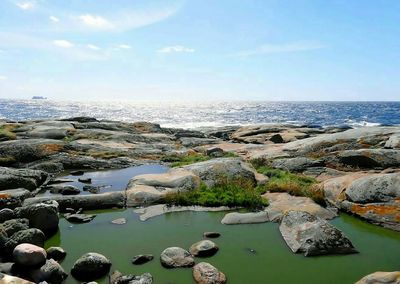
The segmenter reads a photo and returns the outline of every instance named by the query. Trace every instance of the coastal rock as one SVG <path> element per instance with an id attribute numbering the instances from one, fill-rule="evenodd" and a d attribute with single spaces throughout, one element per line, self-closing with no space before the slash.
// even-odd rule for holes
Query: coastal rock
<path id="1" fill-rule="evenodd" d="M 58 229 L 59 218 L 58 213 L 58 203 L 54 201 L 48 201 L 50 202 L 36 204 L 20 207 L 15 210 L 17 216 L 21 218 L 25 218 L 29 220 L 30 227 L 37 228 L 44 232 L 47 235 L 51 235 L 57 231 Z"/>
<path id="2" fill-rule="evenodd" d="M 392 173 L 394 174 L 376 175 L 362 177 L 352 182 L 350 186 L 346 189 L 345 193 L 348 200 L 357 203 L 373 203 L 394 201 L 400 198 L 400 173 Z"/>
<path id="3" fill-rule="evenodd" d="M 75 262 L 71 270 L 72 276 L 78 280 L 89 281 L 95 280 L 102 277 L 108 273 L 111 267 L 111 262 L 104 256 L 100 254 L 91 252 L 83 255 Z"/>
<path id="4" fill-rule="evenodd" d="M 207 156 L 214 157 L 214 158 L 221 157 L 224 155 L 224 151 L 221 148 L 217 147 L 211 147 L 205 150 L 207 151 L 205 152 Z"/>
<path id="5" fill-rule="evenodd" d="M 189 250 L 190 252 L 193 256 L 204 257 L 212 256 L 212 255 L 216 254 L 219 249 L 217 245 L 213 242 L 209 240 L 202 240 L 192 245 Z"/>
<path id="6" fill-rule="evenodd" d="M 42 171 L 35 170 L 29 169 L 16 169 L 10 168 L 0 167 L 0 190 L 6 190 L 10 189 L 23 188 L 32 191 L 37 188 L 45 182 L 48 177 L 48 174 Z"/>
<path id="7" fill-rule="evenodd" d="M 154 259 L 154 256 L 149 254 L 144 254 L 146 255 L 138 255 L 134 256 L 132 260 L 132 264 L 138 265 L 146 263 Z"/>
<path id="8" fill-rule="evenodd" d="M 31 194 L 28 190 L 21 188 L 16 189 L 2 190 L 0 192 L 0 208 L 9 208 L 14 209 L 14 208 L 22 206 L 23 201 L 27 198 L 31 196 Z"/>
<path id="9" fill-rule="evenodd" d="M 93 214 L 71 213 L 65 213 L 64 216 L 64 218 L 70 222 L 75 223 L 86 223 L 91 221 L 97 216 Z"/>
<path id="10" fill-rule="evenodd" d="M 49 196 L 29 198 L 24 201 L 24 206 L 28 206 L 45 202 L 56 201 L 59 205 L 60 211 L 63 211 L 67 208 L 71 208 L 78 209 L 82 208 L 83 210 L 102 209 L 114 208 L 116 207 L 121 208 L 125 206 L 125 192 L 121 191 L 117 192 L 111 192 L 93 195 L 87 195 L 57 196 Z"/>
<path id="11" fill-rule="evenodd" d="M 195 264 L 193 256 L 187 251 L 182 248 L 176 247 L 169 247 L 162 252 L 160 258 L 161 263 L 164 267 L 169 268 L 187 267 L 191 267 Z"/>
<path id="12" fill-rule="evenodd" d="M 203 262 L 196 264 L 193 268 L 193 277 L 196 283 L 201 284 L 223 284 L 227 282 L 226 276 L 216 268 L 210 264 L 205 262 Z"/>
<path id="13" fill-rule="evenodd" d="M 265 210 L 268 214 L 270 221 L 279 222 L 282 218 L 285 213 L 289 211 L 304 211 L 323 219 L 332 219 L 337 217 L 337 213 L 331 210 L 325 208 L 321 206 L 316 203 L 311 199 L 307 197 L 292 196 L 286 193 L 265 193 L 262 197 L 267 199 L 269 202 L 269 206 Z"/>
<path id="14" fill-rule="evenodd" d="M 320 218 L 314 216 L 306 212 L 296 211 L 289 211 L 282 219 L 279 229 L 286 243 L 294 253 L 304 253 L 305 256 L 311 256 L 329 254 L 344 254 L 355 253 L 357 252 L 350 241 L 342 232 L 326 221 Z"/>
<path id="15" fill-rule="evenodd" d="M 200 179 L 195 175 L 192 172 L 180 169 L 173 169 L 166 173 L 162 174 L 147 174 L 138 176 L 130 180 L 126 191 L 127 199 L 126 206 L 133 206 L 145 204 L 150 204 L 158 201 L 164 197 L 167 193 L 173 192 L 191 190 L 200 186 Z"/>
<path id="16" fill-rule="evenodd" d="M 141 275 L 131 275 L 133 274 L 128 275 L 124 275 L 118 271 L 114 271 L 110 276 L 109 284 L 152 284 L 153 282 L 153 278 L 151 274 L 149 273 L 145 273 Z"/>
<path id="17" fill-rule="evenodd" d="M 399 271 L 396 271 L 392 272 L 376 272 L 368 275 L 364 277 L 355 283 L 356 284 L 396 284 L 400 283 L 400 273 Z"/>
<path id="18" fill-rule="evenodd" d="M 255 185 L 256 183 L 254 171 L 255 171 L 250 165 L 244 162 L 239 158 L 218 158 L 210 160 L 189 165 L 182 167 L 182 169 L 193 172 L 196 175 L 208 186 L 213 186 L 224 178 L 229 179 L 241 179 Z"/>
<path id="19" fill-rule="evenodd" d="M 118 218 L 111 221 L 112 224 L 120 225 L 123 225 L 127 223 L 127 220 L 124 218 Z"/>
<path id="20" fill-rule="evenodd" d="M 53 284 L 60 284 L 64 282 L 64 281 L 68 276 L 68 275 L 61 266 L 61 265 L 56 262 L 55 260 L 51 259 L 47 260 L 46 260 L 45 264 L 38 269 L 36 269 L 30 272 L 30 276 L 35 282 L 36 283 L 40 283 L 45 282 Z"/>
<path id="21" fill-rule="evenodd" d="M 22 230 L 15 233 L 8 239 L 7 240 L 5 244 L 5 249 L 6 253 L 11 254 L 16 246 L 20 244 L 27 243 L 42 247 L 44 246 L 45 238 L 45 236 L 43 232 L 38 229 L 34 228 L 29 228 L 31 229 Z"/>
<path id="22" fill-rule="evenodd" d="M 69 195 L 76 195 L 80 193 L 80 189 L 74 186 L 70 185 L 52 185 L 45 188 L 54 194 Z"/>
<path id="23" fill-rule="evenodd" d="M 268 213 L 264 211 L 259 211 L 261 212 L 255 212 L 243 213 L 235 212 L 227 213 L 221 221 L 222 224 L 228 225 L 241 224 L 245 224 L 262 223 L 269 222 L 270 220 Z"/>
<path id="24" fill-rule="evenodd" d="M 49 247 L 46 251 L 48 260 L 49 259 L 54 259 L 55 261 L 59 261 L 63 260 L 66 256 L 67 253 L 65 252 L 63 248 L 59 247 Z"/>
<path id="25" fill-rule="evenodd" d="M 0 273 L 0 283 L 3 284 L 34 284 L 34 282 L 31 282 L 27 280 L 17 277 L 8 275 L 3 273 Z"/>
<path id="26" fill-rule="evenodd" d="M 64 168 L 63 164 L 59 162 L 47 161 L 38 161 L 40 162 L 35 162 L 27 164 L 27 167 L 34 170 L 38 170 L 53 174 L 61 173 L 64 169 Z"/>
<path id="27" fill-rule="evenodd" d="M 36 138 L 53 139 L 60 140 L 66 137 L 70 132 L 74 132 L 75 130 L 72 124 L 67 122 L 57 121 L 43 121 L 45 122 L 34 123 L 29 130 L 25 132 L 25 135 L 29 137 Z M 18 131 L 26 130 L 21 127 Z M 29 126 L 25 126 L 26 129 Z"/>
<path id="28" fill-rule="evenodd" d="M 400 133 L 396 133 L 396 134 L 391 135 L 387 141 L 386 142 L 384 146 L 385 148 L 396 149 L 400 149 Z"/>
<path id="29" fill-rule="evenodd" d="M 14 212 L 13 210 L 8 208 L 5 208 L 0 210 L 0 223 L 2 223 L 8 220 L 13 219 L 16 217 Z"/>
<path id="30" fill-rule="evenodd" d="M 19 231 L 29 229 L 29 220 L 27 219 L 10 219 L 12 220 L 8 220 L 1 224 L 4 230 L 8 236 L 12 236 L 15 233 Z"/>
<path id="31" fill-rule="evenodd" d="M 302 172 L 308 169 L 308 168 L 324 166 L 324 162 L 321 160 L 317 160 L 304 157 L 296 157 L 294 158 L 275 159 L 271 163 L 271 167 L 279 169 L 281 169 L 292 172 Z"/>
<path id="32" fill-rule="evenodd" d="M 18 265 L 25 266 L 37 266 L 41 265 L 45 263 L 47 255 L 45 250 L 41 247 L 32 244 L 25 243 L 21 244 L 20 244 L 14 248 L 13 253 L 13 257 L 15 261 Z"/>
<path id="33" fill-rule="evenodd" d="M 400 166 L 400 150 L 382 149 L 361 149 L 357 150 L 350 150 L 342 151 L 335 155 L 338 159 L 339 163 L 350 166 L 354 167 L 363 168 L 381 168 L 396 167 Z"/>

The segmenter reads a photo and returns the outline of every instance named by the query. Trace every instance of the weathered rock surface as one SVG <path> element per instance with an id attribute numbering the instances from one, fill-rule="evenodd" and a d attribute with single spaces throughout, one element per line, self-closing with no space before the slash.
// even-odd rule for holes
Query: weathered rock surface
<path id="1" fill-rule="evenodd" d="M 30 205 L 20 207 L 15 210 L 17 216 L 21 218 L 25 218 L 29 220 L 30 227 L 38 228 L 42 231 L 47 235 L 50 235 L 56 232 L 58 229 L 59 218 L 58 213 L 58 203 L 54 201 L 49 202 Z"/>
<path id="2" fill-rule="evenodd" d="M 396 284 L 400 283 L 400 273 L 399 271 L 396 271 L 392 272 L 376 272 L 368 275 L 364 277 L 355 283 L 356 284 Z"/>
<path id="3" fill-rule="evenodd" d="M 187 251 L 182 248 L 176 247 L 171 247 L 166 249 L 161 253 L 160 260 L 162 265 L 167 268 L 191 267 L 195 264 L 193 256 Z"/>
<path id="4" fill-rule="evenodd" d="M 29 229 L 29 220 L 27 219 L 10 219 L 12 220 L 8 220 L 1 224 L 4 230 L 8 236 L 12 236 L 15 233 L 19 231 Z"/>
<path id="5" fill-rule="evenodd" d="M 24 279 L 18 277 L 12 276 L 2 273 L 0 273 L 0 283 L 3 284 L 34 284 L 34 282 L 31 282 Z"/>
<path id="6" fill-rule="evenodd" d="M 261 212 L 255 212 L 243 213 L 235 212 L 227 213 L 221 221 L 221 223 L 226 225 L 243 224 L 247 224 L 260 223 L 269 222 L 270 220 L 268 213 L 264 211 L 259 211 Z"/>
<path id="7" fill-rule="evenodd" d="M 17 169 L 2 167 L 0 167 L 0 190 L 6 190 L 10 189 L 23 188 L 27 189 L 31 191 L 35 189 L 44 183 L 48 177 L 47 173 L 42 171 L 27 169 Z M 2 144 L 0 142 L 0 147 Z"/>
<path id="8" fill-rule="evenodd" d="M 19 188 L 20 189 L 1 190 L 0 193 L 0 208 L 9 208 L 13 209 L 22 205 L 23 201 L 27 198 L 31 196 L 31 192 L 25 189 Z"/>
<path id="9" fill-rule="evenodd" d="M 44 234 L 41 230 L 34 228 L 29 228 L 31 229 L 22 230 L 15 233 L 5 242 L 5 250 L 7 254 L 11 254 L 16 246 L 20 244 L 27 243 L 42 247 L 44 246 L 45 239 L 45 235 Z"/>
<path id="10" fill-rule="evenodd" d="M 67 253 L 65 252 L 63 248 L 59 247 L 49 247 L 46 251 L 48 260 L 49 259 L 54 259 L 55 261 L 59 261 L 64 259 L 65 258 Z"/>
<path id="11" fill-rule="evenodd" d="M 361 149 L 357 150 L 347 150 L 339 152 L 335 155 L 338 159 L 339 163 L 350 166 L 354 167 L 363 168 L 381 168 L 396 167 L 400 166 L 400 150 L 382 149 Z"/>
<path id="12" fill-rule="evenodd" d="M 100 254 L 96 253 L 87 253 L 80 257 L 74 264 L 71 270 L 71 273 L 73 277 L 79 280 L 90 281 L 100 278 L 108 273 L 111 267 L 111 262 L 104 256 Z"/>
<path id="13" fill-rule="evenodd" d="M 329 254 L 344 254 L 355 253 L 357 252 L 350 241 L 342 232 L 326 221 L 320 218 L 314 216 L 306 212 L 296 211 L 289 211 L 283 218 L 281 223 L 279 229 L 285 241 L 291 250 L 295 253 L 304 253 L 305 256 L 311 256 Z"/>
<path id="14" fill-rule="evenodd" d="M 197 284 L 223 284 L 227 282 L 226 276 L 216 268 L 210 264 L 205 262 L 200 262 L 193 267 L 193 277 Z"/>
<path id="15" fill-rule="evenodd" d="M 65 213 L 64 216 L 64 218 L 70 222 L 75 223 L 86 223 L 91 221 L 97 216 L 93 214 L 74 213 Z"/>
<path id="16" fill-rule="evenodd" d="M 14 248 L 13 253 L 13 258 L 16 263 L 22 266 L 30 266 L 28 267 L 43 265 L 46 261 L 46 259 L 47 255 L 45 250 L 41 247 L 32 244 L 24 243 L 20 244 Z"/>
<path id="17" fill-rule="evenodd" d="M 16 218 L 15 214 L 13 210 L 8 208 L 5 208 L 0 210 L 0 223 L 2 223 L 8 220 Z"/>
<path id="18" fill-rule="evenodd" d="M 189 252 L 194 256 L 202 257 L 206 257 L 211 256 L 217 253 L 219 249 L 217 245 L 213 242 L 209 240 L 203 240 L 194 244 L 190 247 Z"/>
<path id="19" fill-rule="evenodd" d="M 118 271 L 114 271 L 110 276 L 110 279 L 109 283 L 112 284 L 152 284 L 153 282 L 153 278 L 151 274 L 149 273 L 145 273 L 141 275 L 131 275 L 133 274 L 128 275 L 124 275 Z"/>
<path id="20" fill-rule="evenodd" d="M 34 270 L 30 272 L 30 276 L 35 282 L 36 283 L 41 283 L 45 282 L 53 284 L 60 284 L 64 282 L 64 281 L 68 276 L 68 275 L 61 266 L 61 265 L 57 263 L 54 259 L 48 259 L 50 260 L 46 260 L 45 264 L 38 269 Z"/>
<path id="21" fill-rule="evenodd" d="M 137 255 L 133 257 L 132 262 L 132 264 L 138 265 L 146 263 L 154 259 L 154 256 L 149 254 L 140 254 L 142 255 Z"/>
<path id="22" fill-rule="evenodd" d="M 317 160 L 304 157 L 296 157 L 294 158 L 275 159 L 271 162 L 271 166 L 274 168 L 282 169 L 287 171 L 294 172 L 302 172 L 310 168 L 324 166 L 324 161 L 320 160 Z"/>
<path id="23" fill-rule="evenodd" d="M 76 195 L 80 193 L 80 189 L 74 186 L 70 185 L 52 185 L 45 188 L 54 194 L 69 195 Z"/>

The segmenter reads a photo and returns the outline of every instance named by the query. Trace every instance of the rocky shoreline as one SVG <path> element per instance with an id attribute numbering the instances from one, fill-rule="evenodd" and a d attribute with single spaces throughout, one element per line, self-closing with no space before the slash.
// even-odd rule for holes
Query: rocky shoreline
<path id="1" fill-rule="evenodd" d="M 41 251 L 46 239 L 58 229 L 59 213 L 78 222 L 89 222 L 91 216 L 84 214 L 84 210 L 133 207 L 144 214 L 142 220 L 168 212 L 188 210 L 225 210 L 230 208 L 168 207 L 162 205 L 165 195 L 196 190 L 203 184 L 213 187 L 222 176 L 228 179 L 240 178 L 255 187 L 267 184 L 272 177 L 257 171 L 257 165 L 314 178 L 316 182 L 315 186 L 323 197 L 323 204 L 319 204 L 306 196 L 295 196 L 287 192 L 266 192 L 261 196 L 270 203 L 264 210 L 256 212 L 228 212 L 220 222 L 227 225 L 251 223 L 278 222 L 283 238 L 294 253 L 302 253 L 307 256 L 326 254 L 356 253 L 356 249 L 345 235 L 326 221 L 336 217 L 339 210 L 356 216 L 368 222 L 400 232 L 400 127 L 390 126 L 356 128 L 320 128 L 311 126 L 277 125 L 264 125 L 193 130 L 163 128 L 156 124 L 144 122 L 130 123 L 110 121 L 100 121 L 87 116 L 68 119 L 48 121 L 0 122 L 0 241 L 2 283 L 30 283 L 12 278 L 19 277 L 35 282 L 62 283 L 67 276 L 55 258 L 47 259 L 50 253 Z M 162 164 L 171 165 L 191 155 L 202 159 L 172 167 L 165 173 L 140 175 L 131 178 L 124 189 L 120 191 L 88 194 L 82 195 L 80 189 L 64 183 L 58 177 L 60 173 L 67 171 L 80 175 L 80 171 L 116 169 L 146 164 Z M 84 255 L 69 277 L 84 278 L 86 282 L 95 280 L 100 277 L 85 265 L 85 260 L 95 258 L 105 275 L 112 266 L 103 255 Z M 208 263 L 200 262 L 192 269 L 196 283 L 226 283 L 226 276 Z M 129 277 L 113 274 L 111 283 L 153 283 L 151 275 L 147 274 Z M 400 272 L 391 272 L 390 274 L 378 273 L 363 278 L 359 283 L 377 283 L 389 275 L 393 280 L 384 283 L 397 283 Z M 190 257 L 194 260 L 192 251 L 183 251 L 173 248 L 167 255 L 181 256 L 185 262 Z M 85 279 L 91 273 L 97 277 Z M 47 195 L 40 195 L 44 191 L 52 192 Z M 88 179 L 80 182 L 91 184 Z"/>

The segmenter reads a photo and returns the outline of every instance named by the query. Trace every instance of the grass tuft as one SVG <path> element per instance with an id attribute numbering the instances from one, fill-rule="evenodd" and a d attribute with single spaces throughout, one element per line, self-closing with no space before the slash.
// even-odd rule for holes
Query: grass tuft
<path id="1" fill-rule="evenodd" d="M 13 124 L 4 124 L 0 126 L 0 141 L 15 140 L 16 138 L 16 134 L 13 132 L 16 127 L 17 129 L 17 125 Z"/>

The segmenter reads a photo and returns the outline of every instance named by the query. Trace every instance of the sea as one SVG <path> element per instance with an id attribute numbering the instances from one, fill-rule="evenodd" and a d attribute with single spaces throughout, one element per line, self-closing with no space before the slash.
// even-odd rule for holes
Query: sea
<path id="1" fill-rule="evenodd" d="M 32 100 L 0 99 L 0 119 L 14 121 L 52 119 L 66 118 L 80 116 L 88 116 L 106 120 L 114 120 L 130 122 L 145 121 L 157 123 L 164 127 L 175 127 L 191 129 L 206 127 L 215 127 L 233 125 L 248 125 L 282 123 L 320 127 L 336 126 L 343 127 L 356 127 L 386 125 L 400 125 L 400 101 L 396 102 L 308 102 L 245 101 L 216 101 L 198 102 L 176 101 L 143 102 L 131 101 L 80 101 Z"/>

